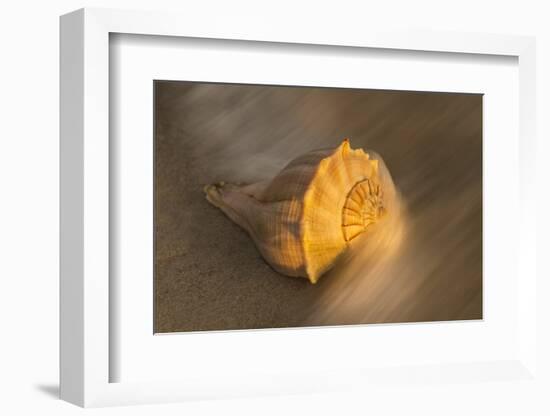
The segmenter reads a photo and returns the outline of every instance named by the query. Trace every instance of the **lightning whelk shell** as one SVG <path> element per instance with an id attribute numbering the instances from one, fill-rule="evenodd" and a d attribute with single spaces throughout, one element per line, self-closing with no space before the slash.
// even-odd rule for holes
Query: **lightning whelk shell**
<path id="1" fill-rule="evenodd" d="M 363 233 L 385 213 L 384 194 L 379 172 L 379 161 L 370 157 L 361 149 L 352 150 L 346 138 L 339 147 L 309 152 L 293 160 L 271 180 L 243 186 L 222 183 L 205 186 L 207 200 L 219 208 L 231 219 L 247 231 L 266 261 L 276 270 L 284 275 L 306 277 L 313 283 L 317 282 L 320 276 L 331 268 L 337 259 L 359 235 Z"/>

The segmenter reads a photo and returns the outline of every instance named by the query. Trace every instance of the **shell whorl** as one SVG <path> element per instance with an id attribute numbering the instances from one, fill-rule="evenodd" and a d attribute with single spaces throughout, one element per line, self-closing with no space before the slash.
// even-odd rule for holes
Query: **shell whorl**
<path id="1" fill-rule="evenodd" d="M 342 212 L 342 230 L 345 242 L 349 242 L 365 231 L 367 227 L 375 223 L 385 212 L 382 200 L 382 194 L 380 186 L 371 179 L 365 178 L 355 184 L 347 195 Z"/>
<path id="2" fill-rule="evenodd" d="M 307 184 L 307 188 L 303 200 L 303 218 L 302 231 L 306 274 L 314 284 L 321 275 L 333 266 L 336 259 L 346 250 L 352 239 L 363 233 L 370 224 L 378 219 L 378 211 L 373 207 L 381 205 L 382 193 L 379 180 L 379 162 L 361 149 L 352 149 L 348 140 L 344 139 L 340 145 L 323 155 L 317 163 L 314 176 Z"/>

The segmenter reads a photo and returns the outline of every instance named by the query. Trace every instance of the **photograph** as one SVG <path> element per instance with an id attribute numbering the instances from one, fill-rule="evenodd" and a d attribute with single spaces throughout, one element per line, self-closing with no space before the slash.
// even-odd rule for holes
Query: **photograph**
<path id="1" fill-rule="evenodd" d="M 373 2 L 210 0 L 190 2 L 113 0 L 81 2 L 24 0 L 2 4 L 3 105 L 2 213 L 3 319 L 1 415 L 82 416 L 82 409 L 94 409 L 92 416 L 210 416 L 353 415 L 442 416 L 550 416 L 550 255 L 550 164 L 546 160 L 550 146 L 550 28 L 546 2 L 467 1 L 449 5 L 434 0 Z"/>
<path id="2" fill-rule="evenodd" d="M 483 94 L 440 92 L 154 80 L 154 333 L 164 333 L 475 320 L 483 320 L 483 240 L 482 236 L 483 182 Z"/>

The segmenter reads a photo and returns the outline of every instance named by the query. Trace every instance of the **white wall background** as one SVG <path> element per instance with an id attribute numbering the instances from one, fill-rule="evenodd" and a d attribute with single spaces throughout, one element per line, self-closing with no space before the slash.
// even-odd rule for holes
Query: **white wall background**
<path id="1" fill-rule="evenodd" d="M 547 117 L 550 113 L 550 12 L 546 10 L 547 1 L 488 1 L 474 0 L 448 1 L 320 1 L 233 1 L 91 0 L 86 2 L 62 0 L 40 1 L 3 1 L 0 16 L 0 86 L 0 190 L 0 315 L 1 319 L 0 350 L 0 415 L 49 414 L 63 415 L 81 413 L 81 409 L 57 400 L 58 366 L 58 63 L 58 16 L 81 7 L 105 7 L 172 10 L 201 14 L 220 14 L 230 19 L 232 15 L 268 16 L 284 25 L 289 21 L 303 25 L 305 31 L 309 20 L 326 21 L 327 25 L 368 25 L 370 21 L 387 21 L 389 25 L 404 27 L 429 27 L 434 29 L 533 35 L 538 37 L 538 74 L 539 184 L 541 191 L 539 210 L 539 246 L 550 252 L 549 221 L 541 214 L 550 210 L 548 194 L 550 176 L 546 161 L 550 149 Z M 448 415 L 481 414 L 550 414 L 550 404 L 545 391 L 532 389 L 528 383 L 522 386 L 499 383 L 492 385 L 444 385 L 429 389 L 421 387 L 398 391 L 388 389 L 387 394 L 374 396 L 343 393 L 325 395 L 188 403 L 184 404 L 91 410 L 100 415 L 157 414 L 322 414 L 444 414 Z M 539 307 L 544 316 L 539 328 L 550 328 L 549 307 L 543 304 Z M 540 331 L 544 349 L 550 352 L 549 329 Z M 539 267 L 543 276 L 550 276 L 547 260 L 541 254 Z M 544 280 L 537 290 L 550 295 L 550 284 Z M 549 375 L 547 353 L 540 356 Z"/>

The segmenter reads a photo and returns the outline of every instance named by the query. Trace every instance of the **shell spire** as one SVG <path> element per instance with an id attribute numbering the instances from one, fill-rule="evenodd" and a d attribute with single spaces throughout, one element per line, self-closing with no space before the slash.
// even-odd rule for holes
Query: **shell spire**
<path id="1" fill-rule="evenodd" d="M 346 137 L 337 148 L 315 150 L 295 158 L 271 180 L 243 186 L 221 183 L 205 187 L 207 199 L 248 232 L 265 260 L 276 270 L 284 275 L 305 277 L 315 284 L 321 276 L 332 267 L 337 259 L 357 237 L 365 232 L 384 215 L 387 209 L 384 205 L 384 190 L 379 176 L 379 160 L 372 158 L 362 149 L 352 149 Z M 390 180 L 386 186 L 393 186 Z"/>

